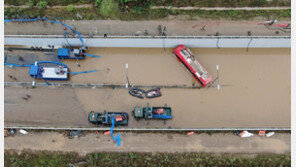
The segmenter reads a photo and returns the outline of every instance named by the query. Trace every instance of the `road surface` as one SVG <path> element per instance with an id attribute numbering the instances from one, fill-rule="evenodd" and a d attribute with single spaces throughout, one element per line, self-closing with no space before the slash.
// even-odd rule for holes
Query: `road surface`
<path id="1" fill-rule="evenodd" d="M 158 26 L 161 25 L 162 29 L 166 26 L 166 34 L 170 36 L 212 36 L 217 34 L 228 36 L 248 36 L 248 31 L 250 31 L 252 36 L 290 36 L 290 29 L 285 29 L 284 31 L 277 29 L 276 24 L 283 24 L 291 23 L 290 19 L 280 20 L 274 25 L 272 25 L 269 30 L 263 25 L 266 20 L 261 18 L 258 18 L 250 20 L 239 20 L 233 21 L 221 19 L 219 20 L 212 20 L 200 18 L 196 18 L 190 20 L 187 16 L 170 16 L 169 18 L 157 20 L 131 21 L 109 20 L 79 20 L 73 21 L 67 20 L 64 22 L 68 25 L 76 27 L 78 32 L 85 34 L 104 35 L 104 34 L 111 35 L 144 35 L 146 29 L 150 36 L 159 35 Z M 65 35 L 62 25 L 38 22 L 40 23 L 29 23 L 25 24 L 11 23 L 5 23 L 5 36 L 10 34 L 15 35 L 20 34 L 33 35 L 48 34 L 46 35 L 59 34 Z M 205 31 L 200 29 L 205 25 Z M 275 34 L 277 30 L 279 34 Z"/>
<path id="2" fill-rule="evenodd" d="M 291 150 L 291 141 L 290 139 L 291 135 L 287 133 L 276 134 L 270 138 L 260 137 L 256 135 L 250 138 L 241 138 L 229 133 L 221 133 L 210 135 L 204 133 L 200 134 L 195 134 L 191 136 L 186 136 L 186 134 L 175 134 L 171 133 L 167 134 L 151 133 L 120 133 L 121 137 L 121 146 L 119 147 L 115 144 L 110 136 L 104 136 L 101 131 L 99 134 L 91 133 L 85 135 L 78 138 L 70 139 L 61 133 L 51 132 L 42 132 L 38 133 L 30 132 L 26 135 L 17 135 L 13 137 L 6 137 L 4 147 L 7 150 L 11 149 L 19 151 L 25 149 L 29 149 L 35 151 L 39 150 L 52 151 L 75 152 L 79 153 L 80 155 L 84 155 L 88 153 L 99 152 L 162 152 L 175 153 L 190 152 L 223 153 L 241 153 L 246 154 L 267 153 L 290 154 Z M 116 136 L 119 133 L 115 133 Z"/>

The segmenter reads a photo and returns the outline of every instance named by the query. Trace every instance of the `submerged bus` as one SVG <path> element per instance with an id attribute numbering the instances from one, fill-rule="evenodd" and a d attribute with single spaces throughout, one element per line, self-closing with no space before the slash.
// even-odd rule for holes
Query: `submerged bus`
<path id="1" fill-rule="evenodd" d="M 179 45 L 179 46 L 175 48 L 173 54 L 177 55 L 176 56 L 185 66 L 191 73 L 196 80 L 197 80 L 199 84 L 203 87 L 207 86 L 212 80 L 212 77 L 203 66 L 199 63 L 195 57 L 189 49 L 182 45 Z"/>

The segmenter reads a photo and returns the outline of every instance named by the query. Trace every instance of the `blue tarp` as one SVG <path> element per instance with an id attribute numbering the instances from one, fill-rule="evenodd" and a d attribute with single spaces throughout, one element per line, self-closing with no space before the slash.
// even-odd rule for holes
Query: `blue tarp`
<path id="1" fill-rule="evenodd" d="M 65 57 L 69 55 L 69 49 L 65 48 L 59 48 L 58 51 L 57 55 L 60 56 Z"/>
<path id="2" fill-rule="evenodd" d="M 168 119 L 172 119 L 172 116 L 167 116 L 156 114 L 155 115 L 154 113 L 153 118 L 159 118 Z"/>
<path id="3" fill-rule="evenodd" d="M 38 71 L 39 67 L 38 65 L 31 65 L 30 68 L 29 74 L 32 76 L 37 76 L 38 75 Z"/>

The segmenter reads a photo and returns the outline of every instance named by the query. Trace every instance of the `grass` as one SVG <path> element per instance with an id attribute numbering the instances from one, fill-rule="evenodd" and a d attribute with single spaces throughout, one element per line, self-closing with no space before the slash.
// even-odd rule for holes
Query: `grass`
<path id="1" fill-rule="evenodd" d="M 283 10 L 255 10 L 251 11 L 241 10 L 240 11 L 234 10 L 216 11 L 196 10 L 184 10 L 162 9 L 133 8 L 127 11 L 117 10 L 117 8 L 110 8 L 108 7 L 103 11 L 99 9 L 91 7 L 75 8 L 72 10 L 67 10 L 67 7 L 61 8 L 54 8 L 40 9 L 36 8 L 32 9 L 26 8 L 26 9 L 6 7 L 4 11 L 5 15 L 9 17 L 13 15 L 29 15 L 53 17 L 57 18 L 62 17 L 62 19 L 77 19 L 75 14 L 80 14 L 84 20 L 90 20 L 105 19 L 112 18 L 110 19 L 131 20 L 142 20 L 161 19 L 166 18 L 171 15 L 175 16 L 182 15 L 188 16 L 187 18 L 192 20 L 196 18 L 194 17 L 213 19 L 228 19 L 233 20 L 246 19 L 250 19 L 256 17 L 263 17 L 268 19 L 277 18 L 275 19 L 291 18 L 291 9 Z"/>
<path id="2" fill-rule="evenodd" d="M 7 5 L 12 5 L 16 6 L 23 5 L 27 5 L 29 3 L 33 3 L 35 6 L 38 2 L 42 1 L 46 1 L 49 6 L 59 5 L 62 6 L 66 6 L 70 4 L 76 5 L 91 4 L 92 4 L 94 0 L 4 0 L 4 4 Z"/>
<path id="3" fill-rule="evenodd" d="M 95 166 L 140 166 L 138 167 L 147 166 L 216 166 L 234 166 L 243 167 L 247 166 L 256 167 L 291 166 L 291 156 L 282 154 L 260 154 L 252 158 L 237 154 L 222 154 L 192 153 L 132 153 L 134 152 L 126 153 L 92 153 L 82 157 L 75 153 L 49 152 L 40 151 L 36 152 L 28 151 L 24 151 L 19 154 L 13 151 L 5 151 L 4 165 L 7 167 L 21 167 L 32 166 L 36 167 L 43 166 L 49 167 L 64 166 L 69 166 L 69 162 L 73 164 L 80 162 L 84 162 L 86 166 L 94 167 Z"/>
<path id="4" fill-rule="evenodd" d="M 262 0 L 211 0 L 147 0 L 152 4 L 156 6 L 169 6 L 182 7 L 186 6 L 205 7 L 260 7 L 281 6 L 290 6 L 292 1 L 288 0 L 274 0 L 272 1 Z M 66 6 L 69 4 L 79 5 L 88 4 L 94 4 L 96 0 L 45 0 L 47 1 L 49 6 L 57 5 Z M 7 5 L 15 5 L 15 6 L 28 4 L 30 2 L 37 3 L 42 0 L 6 0 L 3 2 Z M 146 1 L 148 1 L 146 0 L 117 0 L 117 2 L 125 4 L 142 3 Z"/>
<path id="5" fill-rule="evenodd" d="M 165 6 L 184 7 L 188 6 L 201 7 L 264 7 L 283 6 L 291 6 L 291 1 L 289 0 L 275 0 L 271 1 L 263 0 L 197 0 L 152 0 L 153 5 L 158 6 Z"/>

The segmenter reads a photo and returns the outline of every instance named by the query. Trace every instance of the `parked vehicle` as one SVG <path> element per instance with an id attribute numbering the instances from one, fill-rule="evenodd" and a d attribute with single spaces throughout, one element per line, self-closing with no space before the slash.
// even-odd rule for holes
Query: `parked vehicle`
<path id="1" fill-rule="evenodd" d="M 148 90 L 145 94 L 147 98 L 151 98 L 160 97 L 162 95 L 160 91 L 160 88 L 156 88 L 154 89 Z"/>
<path id="2" fill-rule="evenodd" d="M 140 89 L 135 87 L 131 87 L 129 91 L 129 93 L 133 96 L 143 99 L 144 98 L 143 94 L 145 94 L 145 91 L 142 89 Z"/>
<path id="3" fill-rule="evenodd" d="M 104 111 L 104 113 L 102 113 L 91 111 L 88 118 L 90 123 L 106 125 L 112 125 L 112 120 L 114 117 L 115 121 L 115 125 L 128 125 L 128 114 L 124 112 L 108 112 Z"/>
<path id="4" fill-rule="evenodd" d="M 174 118 L 172 116 L 172 111 L 171 107 L 167 107 L 166 105 L 163 107 L 150 107 L 148 102 L 147 107 L 144 107 L 136 106 L 133 111 L 133 115 L 135 119 L 143 119 L 141 118 L 150 119 L 158 119 L 163 120 L 170 119 Z"/>

